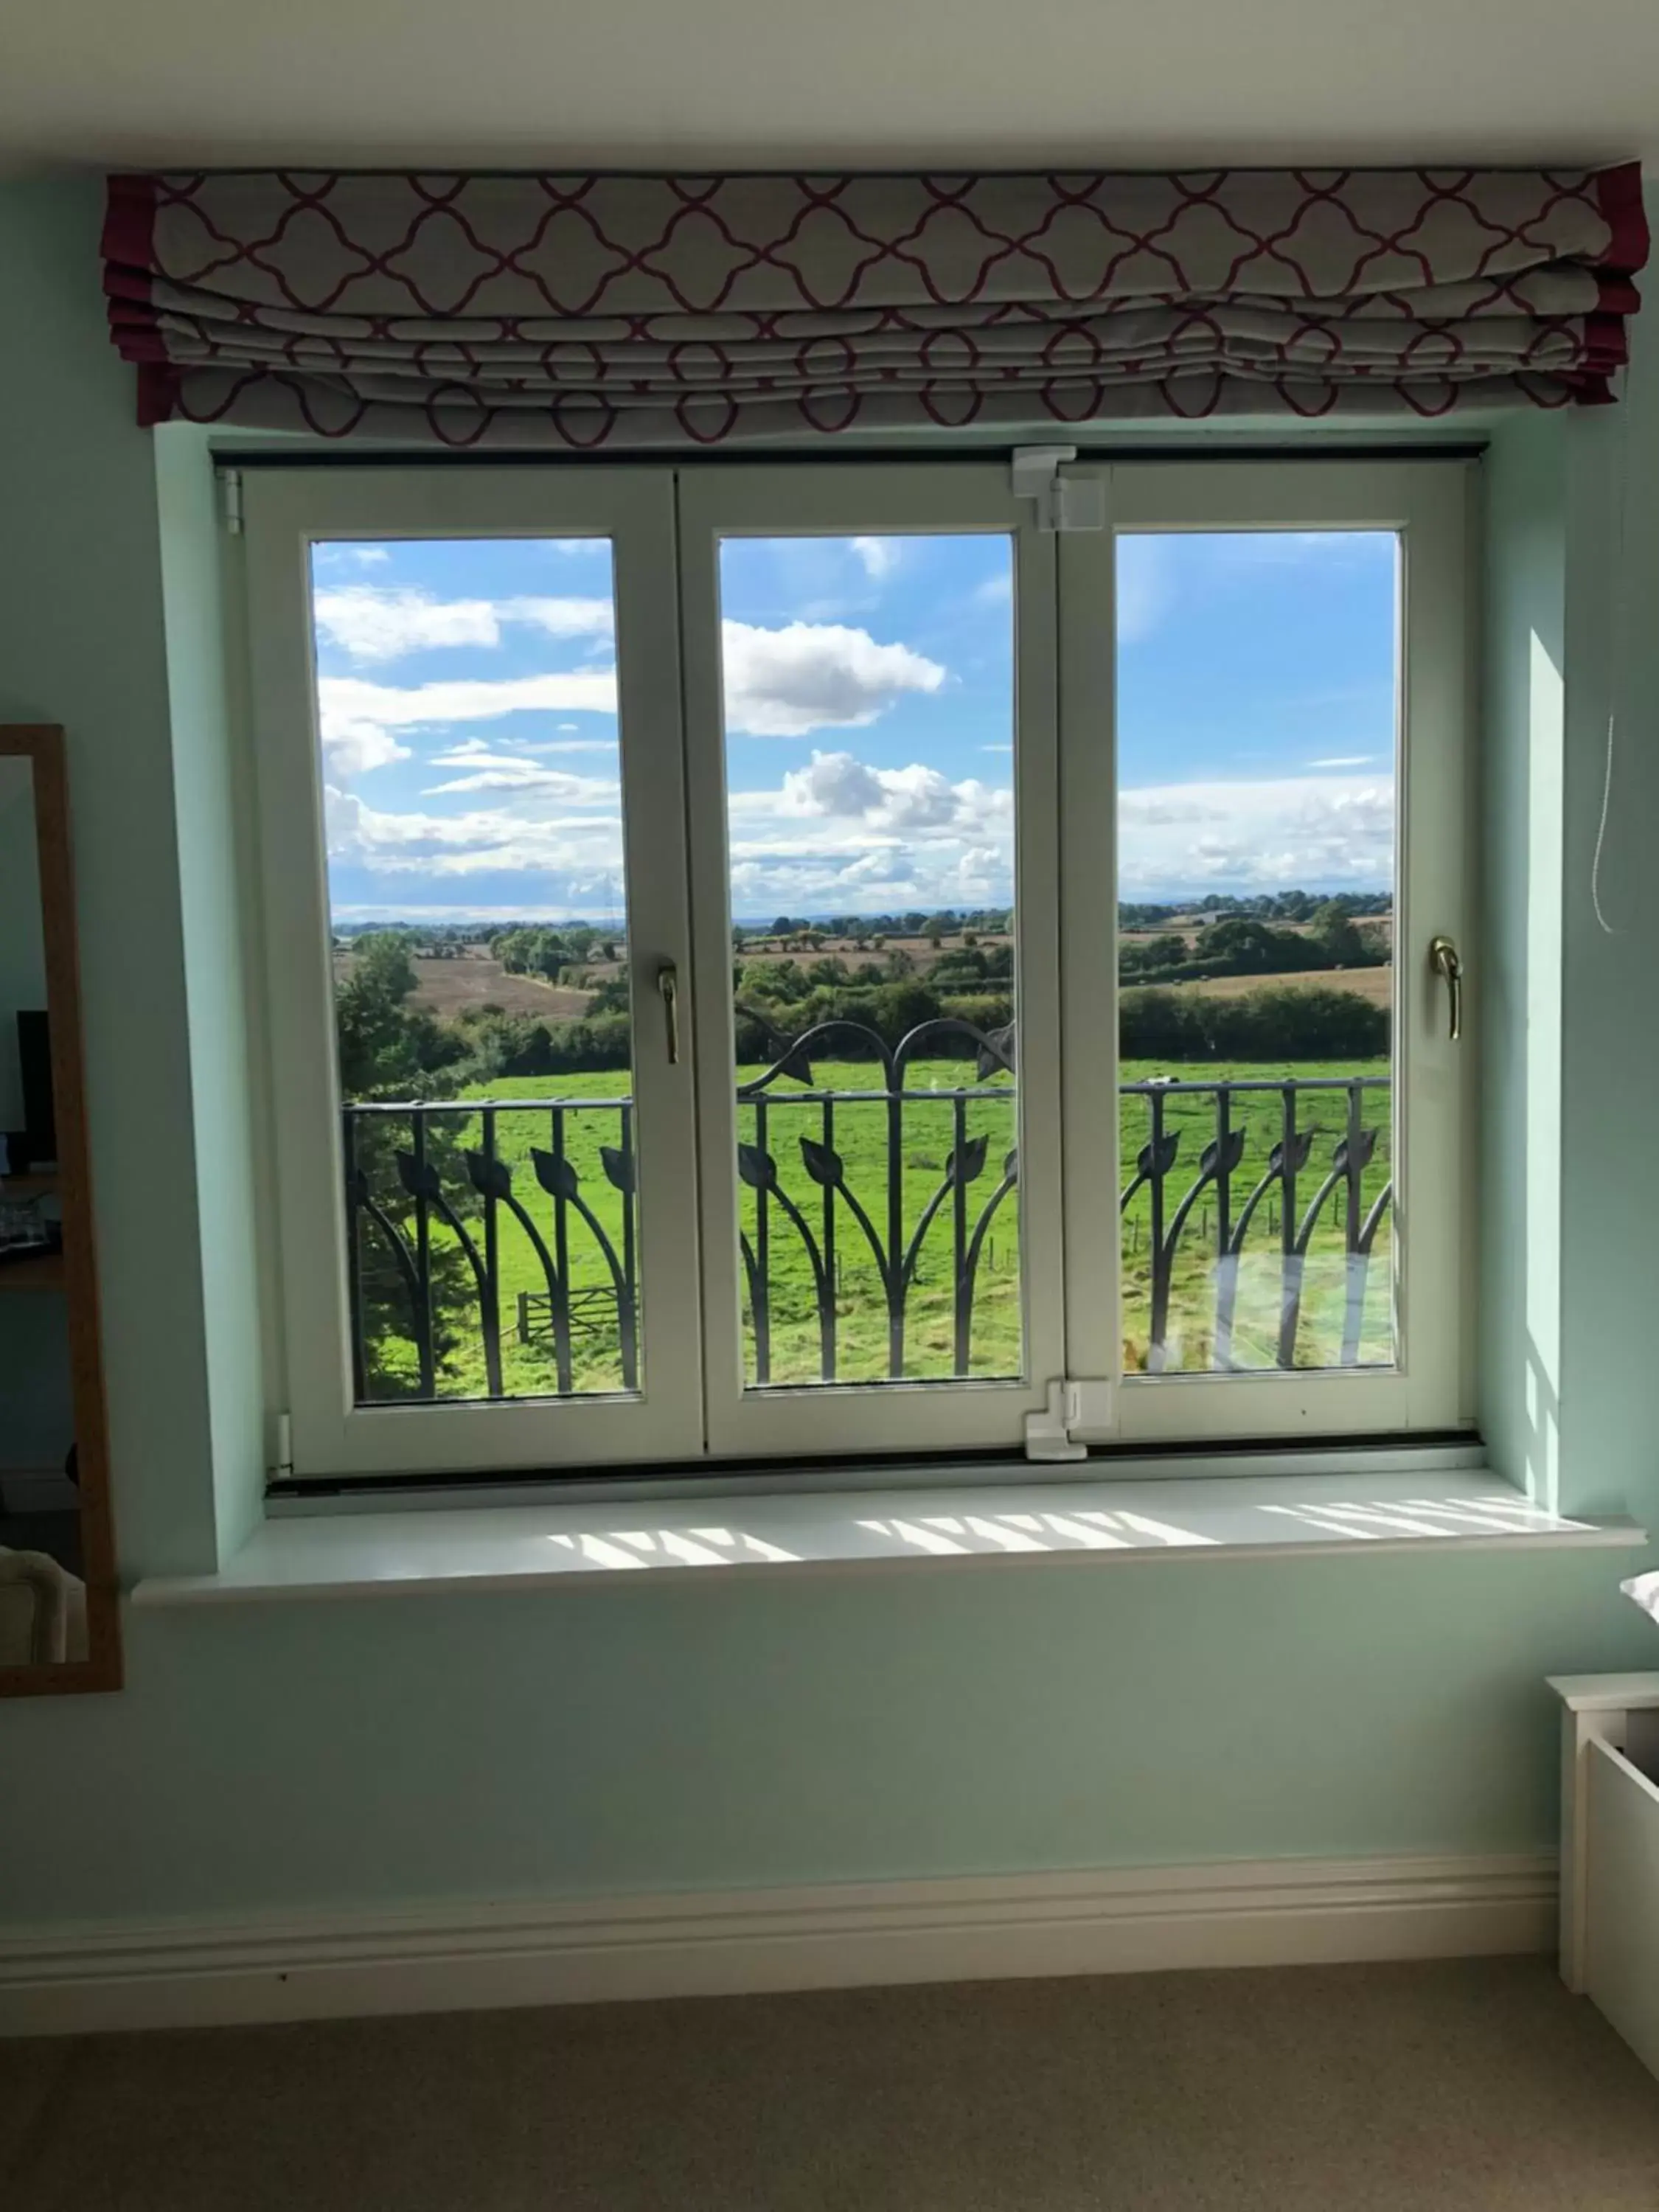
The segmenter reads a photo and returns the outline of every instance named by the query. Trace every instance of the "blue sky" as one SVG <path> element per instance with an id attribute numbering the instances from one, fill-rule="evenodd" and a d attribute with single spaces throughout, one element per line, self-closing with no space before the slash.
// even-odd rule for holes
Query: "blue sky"
<path id="1" fill-rule="evenodd" d="M 318 546 L 313 580 L 332 901 L 337 918 L 621 915 L 623 901 L 609 547 L 598 541 L 473 540 Z M 1013 823 L 1011 546 L 1000 537 L 727 540 L 721 570 L 733 913 L 738 918 L 1004 903 L 1010 899 Z M 1297 533 L 1124 538 L 1119 548 L 1120 873 L 1122 896 L 1147 898 L 1288 888 L 1376 888 L 1391 881 L 1396 546 L 1393 537 Z"/>

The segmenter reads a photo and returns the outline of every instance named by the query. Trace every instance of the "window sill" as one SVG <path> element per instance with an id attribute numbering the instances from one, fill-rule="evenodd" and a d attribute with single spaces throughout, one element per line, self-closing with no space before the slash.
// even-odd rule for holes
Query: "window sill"
<path id="1" fill-rule="evenodd" d="M 267 1521 L 218 1574 L 148 1579 L 137 1586 L 132 1602 L 142 1607 L 391 1595 L 408 1590 L 517 1589 L 617 1581 L 640 1570 L 673 1580 L 740 1571 L 746 1575 L 966 1569 L 992 1563 L 1120 1565 L 1183 1559 L 1312 1557 L 1358 1553 L 1642 1547 L 1647 1534 L 1631 1521 L 1571 1521 L 1548 1512 L 1478 1468 L 1460 1472 L 1072 1481 L 705 1497 L 676 1503 L 643 1499 L 384 1511 Z"/>

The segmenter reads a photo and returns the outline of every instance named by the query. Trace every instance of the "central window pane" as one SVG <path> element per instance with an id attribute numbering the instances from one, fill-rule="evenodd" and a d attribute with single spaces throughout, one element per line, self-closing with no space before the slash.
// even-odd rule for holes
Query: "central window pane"
<path id="1" fill-rule="evenodd" d="M 1020 1378 L 1024 1370 L 1015 941 L 1012 544 L 1001 534 L 913 534 L 878 538 L 727 537 L 720 546 L 721 640 L 738 1127 L 744 1376 L 749 1389 Z"/>

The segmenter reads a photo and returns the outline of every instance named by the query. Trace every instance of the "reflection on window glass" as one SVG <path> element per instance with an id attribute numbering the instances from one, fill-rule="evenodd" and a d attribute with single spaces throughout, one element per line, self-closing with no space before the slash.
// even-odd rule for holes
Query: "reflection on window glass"
<path id="1" fill-rule="evenodd" d="M 1023 1372 L 1014 982 L 1012 568 L 1007 538 L 921 536 L 726 540 L 721 554 L 722 638 L 738 1130 L 744 1351 L 750 1387 L 1006 1378 Z"/>
<path id="2" fill-rule="evenodd" d="M 358 1402 L 519 1398 L 636 1390 L 641 1357 L 634 1194 L 635 1142 L 611 550 L 605 540 L 319 543 L 312 577 L 345 1179 L 352 1361 Z"/>
<path id="3" fill-rule="evenodd" d="M 1131 1376 L 1380 1366 L 1395 1362 L 1392 1172 L 1397 1103 L 1391 1063 L 1395 900 L 1399 544 L 1393 532 L 1258 532 L 1124 536 L 1118 544 L 1120 1120 L 1124 1360 Z"/>

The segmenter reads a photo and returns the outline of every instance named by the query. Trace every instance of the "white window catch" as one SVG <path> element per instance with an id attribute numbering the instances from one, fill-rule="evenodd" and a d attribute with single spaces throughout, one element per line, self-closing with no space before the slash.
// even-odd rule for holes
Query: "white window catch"
<path id="1" fill-rule="evenodd" d="M 1025 1455 L 1028 1461 L 1066 1462 L 1083 1460 L 1088 1455 L 1085 1443 L 1078 1440 L 1077 1431 L 1094 1432 L 1110 1429 L 1113 1420 L 1113 1384 L 1103 1379 L 1075 1380 L 1062 1378 L 1048 1382 L 1045 1410 L 1028 1416 L 1025 1422 Z"/>
<path id="2" fill-rule="evenodd" d="M 1076 447 L 1049 445 L 1013 449 L 1010 479 L 1014 497 L 1036 501 L 1037 526 L 1042 531 L 1065 533 L 1102 531 L 1105 526 L 1105 477 L 1101 471 L 1062 476 L 1061 466 L 1077 460 Z"/>

